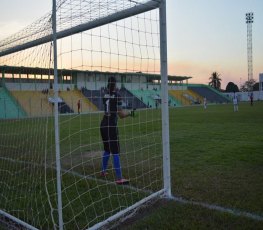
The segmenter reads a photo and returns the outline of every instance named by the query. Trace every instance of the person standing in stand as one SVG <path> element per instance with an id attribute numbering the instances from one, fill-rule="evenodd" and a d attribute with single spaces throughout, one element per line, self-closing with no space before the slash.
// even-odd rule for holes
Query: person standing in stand
<path id="1" fill-rule="evenodd" d="M 81 103 L 79 99 L 77 104 L 78 114 L 80 114 L 80 111 Z"/>

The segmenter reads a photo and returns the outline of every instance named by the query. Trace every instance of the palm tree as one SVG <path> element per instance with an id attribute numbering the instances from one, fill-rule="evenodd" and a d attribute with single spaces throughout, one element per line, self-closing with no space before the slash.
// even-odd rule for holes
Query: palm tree
<path id="1" fill-rule="evenodd" d="M 211 80 L 209 83 L 210 86 L 216 89 L 220 89 L 221 87 L 221 80 L 223 80 L 218 77 L 221 75 L 216 72 L 214 72 L 210 75 L 212 76 L 208 79 Z"/>

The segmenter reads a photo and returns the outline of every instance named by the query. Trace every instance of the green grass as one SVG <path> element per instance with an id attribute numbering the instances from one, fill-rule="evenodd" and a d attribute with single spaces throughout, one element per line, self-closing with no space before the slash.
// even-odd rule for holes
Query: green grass
<path id="1" fill-rule="evenodd" d="M 129 222 L 128 221 L 120 226 L 120 229 L 151 229 L 156 230 L 160 229 L 171 230 L 169 229 L 188 230 L 202 229 L 209 230 L 214 229 L 218 230 L 235 229 L 249 229 L 253 230 L 258 229 L 262 229 L 262 222 L 236 216 L 226 213 L 211 210 L 197 206 L 169 201 L 163 202 L 158 202 L 154 205 L 154 209 L 145 211 L 147 214 L 140 213 L 136 216 L 137 220 L 133 219 Z"/>
<path id="2" fill-rule="evenodd" d="M 223 105 L 209 106 L 206 111 L 201 107 L 194 107 L 182 108 L 170 110 L 171 165 L 171 175 L 172 191 L 173 195 L 189 200 L 202 202 L 236 210 L 253 213 L 258 215 L 263 216 L 263 108 L 263 102 L 258 102 L 252 108 L 249 104 L 244 103 L 239 106 L 239 112 L 234 113 L 232 105 Z M 150 211 L 152 213 L 141 220 L 123 226 L 132 229 L 262 229 L 263 224 L 262 221 L 257 221 L 241 216 L 235 216 L 230 214 L 209 210 L 205 208 L 188 204 L 181 204 L 174 201 L 170 201 L 164 204 L 160 204 L 157 208 Z"/>
<path id="3" fill-rule="evenodd" d="M 0 188 L 1 209 L 41 229 L 50 229 L 54 221 L 57 225 L 57 208 L 54 131 L 54 120 L 50 118 L 33 118 L 35 119 L 5 120 L 0 121 L 1 134 L 0 143 L 0 173 L 1 177 Z M 111 216 L 122 209 L 131 205 L 149 195 L 149 192 L 137 191 L 114 184 L 115 177 L 110 163 L 109 170 L 108 182 L 102 182 L 100 177 L 102 146 L 99 129 L 101 114 L 88 114 L 80 116 L 76 115 L 60 116 L 60 149 L 62 173 L 62 188 L 63 218 L 65 225 L 65 229 L 73 229 L 77 228 L 84 229 Z M 130 177 L 133 186 L 145 190 L 157 191 L 161 189 L 162 172 L 161 155 L 160 112 L 142 111 L 137 117 L 119 121 L 119 130 L 121 138 L 121 151 L 123 174 Z"/>
<path id="4" fill-rule="evenodd" d="M 210 106 L 207 111 L 199 109 L 191 109 L 177 110 L 174 117 L 179 116 L 181 121 L 178 122 L 171 116 L 171 126 L 176 128 L 171 130 L 171 152 L 172 176 L 177 179 L 172 180 L 173 193 L 186 198 L 244 210 L 248 210 L 263 215 L 263 197 L 263 180 L 258 179 L 263 177 L 263 113 L 262 102 L 251 108 L 248 104 L 241 104 L 239 113 L 233 113 L 231 105 L 215 106 Z"/>
<path id="5" fill-rule="evenodd" d="M 238 113 L 233 113 L 233 105 L 211 105 L 205 110 L 201 106 L 170 109 L 171 182 L 173 195 L 188 200 L 197 201 L 251 213 L 263 216 L 263 102 L 258 102 L 252 107 L 246 103 L 240 104 Z M 37 227 L 51 228 L 52 224 L 50 205 L 54 208 L 53 215 L 57 223 L 56 192 L 55 151 L 53 121 L 52 117 L 39 119 L 7 120 L 0 120 L 0 157 L 15 159 L 15 162 L 0 160 L 0 174 L 3 179 L 0 183 L 0 192 L 1 208 Z M 60 120 L 61 130 L 60 134 L 61 162 L 63 170 L 68 168 L 68 172 L 63 171 L 62 191 L 64 219 L 66 229 L 84 228 L 104 219 L 135 202 L 147 195 L 143 192 L 130 191 L 129 188 L 117 187 L 94 180 L 84 179 L 72 174 L 71 171 L 94 178 L 99 178 L 101 155 L 102 148 L 99 131 L 100 115 L 62 116 Z M 158 191 L 162 187 L 161 124 L 161 111 L 156 109 L 147 111 L 137 111 L 137 116 L 133 119 L 119 120 L 119 127 L 121 146 L 123 173 L 131 178 L 131 185 L 146 190 Z M 134 229 L 260 229 L 262 222 L 206 209 L 195 205 L 183 204 L 173 201 L 168 201 L 154 207 L 150 207 L 149 215 L 144 215 L 143 221 L 138 215 L 137 221 L 122 226 Z M 114 180 L 114 175 L 111 170 L 108 180 Z M 19 197 L 14 199 L 15 195 L 19 190 Z M 50 204 L 47 198 L 47 191 L 50 197 Z M 45 175 L 45 164 L 48 165 Z"/>

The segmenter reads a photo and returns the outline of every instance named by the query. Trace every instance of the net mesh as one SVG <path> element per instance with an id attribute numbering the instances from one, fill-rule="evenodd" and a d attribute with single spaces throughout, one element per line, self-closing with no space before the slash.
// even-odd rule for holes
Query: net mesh
<path id="1" fill-rule="evenodd" d="M 157 9 L 60 39 L 57 43 L 58 47 L 59 119 L 62 201 L 64 229 L 85 229 L 105 220 L 111 216 L 145 198 L 163 187 L 162 168 L 161 110 L 147 106 L 152 97 L 143 93 L 149 79 L 160 72 L 159 15 Z M 49 42 L 42 45 L 0 57 L 2 76 L 1 93 L 4 103 L 0 104 L 4 112 L 0 121 L 0 175 L 1 205 L 0 209 L 31 225 L 41 229 L 50 229 L 58 226 L 57 186 L 56 173 L 54 108 L 53 43 Z M 111 155 L 106 176 L 101 177 L 103 146 L 100 134 L 100 123 L 103 116 L 102 98 L 106 91 L 108 76 L 116 76 L 118 92 L 122 95 L 123 110 L 136 109 L 134 118 L 130 117 L 118 121 L 121 166 L 123 177 L 130 179 L 130 185 L 122 186 L 115 183 L 116 175 Z M 78 26 L 142 4 L 148 4 L 144 1 L 67 1 L 57 2 L 57 24 L 58 32 Z M 52 33 L 51 14 L 48 14 L 24 30 L 0 42 L 0 52 L 48 36 Z"/>

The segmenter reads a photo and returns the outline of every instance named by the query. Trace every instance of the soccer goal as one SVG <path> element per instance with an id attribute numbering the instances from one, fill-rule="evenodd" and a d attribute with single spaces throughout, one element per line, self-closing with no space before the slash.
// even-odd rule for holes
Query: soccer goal
<path id="1" fill-rule="evenodd" d="M 29 229 L 92 229 L 107 228 L 122 221 L 133 214 L 143 205 L 147 205 L 160 197 L 171 197 L 168 96 L 166 24 L 166 0 L 53 0 L 53 7 L 51 11 L 24 29 L 0 41 L 0 185 L 0 219 L 7 224 L 19 225 Z M 116 182 L 117 171 L 113 154 L 110 155 L 107 170 L 102 173 L 104 149 L 100 131 L 100 124 L 104 115 L 103 98 L 108 88 L 108 79 L 114 75 L 116 81 L 116 90 L 121 97 L 123 111 L 133 111 L 135 115 L 122 119 L 118 119 L 119 157 L 122 177 L 129 179 L 129 184 L 121 185 Z M 157 91 L 152 79 L 159 79 L 161 91 Z"/>

